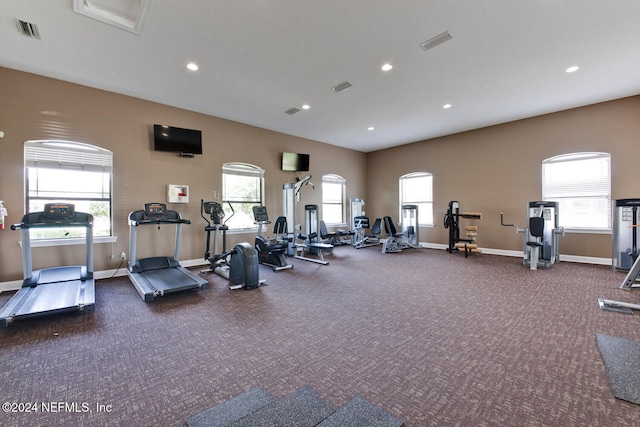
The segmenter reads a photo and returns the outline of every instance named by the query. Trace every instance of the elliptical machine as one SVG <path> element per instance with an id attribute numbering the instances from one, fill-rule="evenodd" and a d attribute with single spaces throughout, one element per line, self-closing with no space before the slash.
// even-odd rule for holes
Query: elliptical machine
<path id="1" fill-rule="evenodd" d="M 204 259 L 211 263 L 210 270 L 230 281 L 229 289 L 255 289 L 266 281 L 259 279 L 258 260 L 257 250 L 248 243 L 244 242 L 238 244 L 230 251 L 226 251 L 226 233 L 229 228 L 226 223 L 234 214 L 233 206 L 229 203 L 232 213 L 224 222 L 225 213 L 220 202 L 206 202 L 201 199 L 201 216 L 207 223 L 205 230 L 207 234 L 205 254 Z M 214 254 L 212 258 L 210 251 L 211 231 L 214 231 Z M 218 253 L 220 233 L 222 234 L 223 246 L 223 253 Z M 210 220 L 205 217 L 205 213 L 209 215 Z"/>

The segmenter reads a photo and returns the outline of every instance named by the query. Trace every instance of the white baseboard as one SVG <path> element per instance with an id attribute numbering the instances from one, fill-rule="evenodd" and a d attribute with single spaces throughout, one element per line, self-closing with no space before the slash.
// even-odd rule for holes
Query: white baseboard
<path id="1" fill-rule="evenodd" d="M 612 259 L 610 258 L 588 257 L 584 256 L 566 255 L 560 254 L 560 260 L 568 262 L 582 263 L 602 265 L 612 265 Z M 505 250 L 501 249 L 481 248 L 484 254 L 496 255 L 523 258 L 524 256 L 522 251 Z M 444 250 L 448 249 L 448 245 L 442 244 L 437 244 L 421 242 L 420 245 L 423 247 L 435 249 L 440 249 Z"/>
<path id="2" fill-rule="evenodd" d="M 612 265 L 612 258 L 587 257 L 583 256 L 565 255 L 560 254 L 560 261 L 604 265 Z M 126 266 L 119 269 L 113 269 L 94 272 L 94 279 L 105 279 L 115 277 L 125 276 L 127 272 Z M 517 251 L 486 248 L 482 248 L 482 252 L 486 254 L 515 257 L 523 258 L 523 251 Z M 16 280 L 14 281 L 0 282 L 0 293 L 8 291 L 17 291 L 22 285 L 22 280 Z M 195 259 L 191 260 L 184 260 L 180 262 L 183 267 L 191 267 L 208 265 L 208 262 L 202 259 Z M 421 242 L 420 246 L 426 248 L 445 250 L 448 248 L 448 245 L 442 244 Z"/>
<path id="3" fill-rule="evenodd" d="M 114 277 L 127 276 L 127 265 L 125 265 L 118 269 L 103 270 L 94 272 L 94 279 L 106 279 Z M 22 284 L 22 280 L 16 280 L 14 281 L 0 282 L 0 293 L 7 291 L 15 291 L 21 288 Z M 208 265 L 210 264 L 203 259 L 196 259 L 192 260 L 183 260 L 179 263 L 184 267 L 190 267 Z"/>
<path id="4" fill-rule="evenodd" d="M 0 285 L 0 293 L 7 291 L 14 291 L 19 289 L 22 285 L 23 281 L 21 280 L 17 280 L 15 281 L 1 282 Z"/>

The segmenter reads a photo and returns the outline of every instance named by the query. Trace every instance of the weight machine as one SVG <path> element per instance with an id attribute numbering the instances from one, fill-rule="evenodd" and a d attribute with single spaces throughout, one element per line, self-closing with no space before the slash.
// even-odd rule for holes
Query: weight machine
<path id="1" fill-rule="evenodd" d="M 350 226 L 353 233 L 351 236 L 351 243 L 353 247 L 357 249 L 370 246 L 374 246 L 380 244 L 382 229 L 382 219 L 380 218 L 376 219 L 373 225 L 370 223 L 370 219 L 366 216 L 363 208 L 365 204 L 364 200 L 361 198 L 350 198 Z"/>
<path id="2" fill-rule="evenodd" d="M 620 312 L 626 314 L 632 314 L 632 310 L 640 310 L 640 304 L 636 304 L 599 298 L 598 301 L 600 308 L 606 310 Z M 640 273 L 640 257 L 637 256 L 632 266 L 629 270 L 622 283 L 619 287 L 619 289 L 630 290 L 640 287 L 636 284 L 638 276 Z"/>
<path id="3" fill-rule="evenodd" d="M 449 241 L 447 250 L 449 253 L 458 252 L 463 249 L 466 257 L 472 253 L 481 253 L 476 242 L 477 230 L 477 226 L 465 226 L 465 238 L 460 238 L 460 218 L 471 219 L 477 220 L 482 218 L 482 213 L 466 212 L 460 212 L 459 201 L 450 201 L 447 212 L 444 218 L 444 227 L 449 229 Z"/>
<path id="4" fill-rule="evenodd" d="M 534 201 L 527 204 L 527 221 L 528 227 L 522 228 L 515 224 L 504 224 L 504 214 L 500 213 L 502 226 L 515 227 L 517 234 L 522 233 L 524 237 L 523 246 L 523 265 L 529 266 L 530 270 L 535 270 L 539 267 L 548 268 L 560 262 L 559 249 L 559 236 L 564 235 L 565 229 L 559 225 L 559 206 L 558 202 L 546 201 Z"/>
<path id="5" fill-rule="evenodd" d="M 353 247 L 357 249 L 380 244 L 382 233 L 382 218 L 377 218 L 372 226 L 370 223 L 369 217 L 363 215 L 354 217 L 355 232 L 352 238 L 354 240 Z"/>
<path id="6" fill-rule="evenodd" d="M 420 248 L 418 233 L 418 209 L 417 205 L 403 205 L 401 208 L 401 230 L 398 232 L 390 216 L 383 217 L 383 221 L 386 237 L 382 247 L 382 253 L 389 253 L 400 252 L 405 249 L 410 248 Z"/>
<path id="7" fill-rule="evenodd" d="M 418 218 L 418 205 L 403 205 L 401 208 L 401 230 L 404 243 L 409 247 L 416 248 L 420 248 Z"/>
<path id="8" fill-rule="evenodd" d="M 285 216 L 287 225 L 285 236 L 295 236 L 297 231 L 301 230 L 301 225 L 297 223 L 297 204 L 300 200 L 300 192 L 303 185 L 310 185 L 314 190 L 316 186 L 309 180 L 313 177 L 309 174 L 302 179 L 296 178 L 296 183 L 287 183 L 283 185 L 283 216 Z M 294 246 L 295 242 L 294 238 L 288 240 L 288 245 L 286 255 L 292 256 L 296 255 L 296 250 Z"/>
<path id="9" fill-rule="evenodd" d="M 357 247 L 357 242 L 362 241 L 364 232 L 361 222 L 365 216 L 364 208 L 365 202 L 362 198 L 353 197 L 355 198 L 350 198 L 350 217 L 349 221 L 350 227 L 355 233 L 351 236 L 351 244 L 355 247 Z M 367 216 L 367 221 L 366 228 L 369 228 L 368 218 Z"/>
<path id="10" fill-rule="evenodd" d="M 613 210 L 612 255 L 612 269 L 619 271 L 629 271 L 639 255 L 640 231 L 640 199 L 619 199 L 614 202 Z"/>
<path id="11" fill-rule="evenodd" d="M 323 220 L 319 220 L 319 234 L 322 243 L 326 243 L 335 246 L 340 246 L 350 244 L 350 240 L 351 236 L 355 235 L 355 231 L 349 230 L 337 230 L 333 232 L 329 232 L 327 228 L 326 224 Z"/>
<path id="12" fill-rule="evenodd" d="M 306 225 L 306 235 L 298 234 L 297 238 L 303 243 L 294 243 L 295 258 L 307 261 L 318 263 L 323 265 L 327 265 L 330 263 L 324 259 L 324 253 L 332 253 L 334 245 L 319 242 L 318 237 L 319 224 L 318 215 L 318 205 L 305 205 Z M 304 254 L 316 255 L 319 258 L 310 258 Z"/>
<path id="13" fill-rule="evenodd" d="M 640 286 L 637 282 L 640 274 L 640 257 L 638 251 L 638 243 L 640 239 L 640 216 L 638 211 L 640 206 L 640 199 L 619 199 L 614 202 L 613 228 L 612 239 L 612 269 L 619 271 L 628 271 L 619 288 L 623 290 L 629 290 L 636 289 Z M 598 299 L 600 308 L 607 310 L 619 312 L 627 314 L 632 314 L 632 310 L 640 310 L 640 304 L 635 304 L 618 301 L 603 299 Z"/>

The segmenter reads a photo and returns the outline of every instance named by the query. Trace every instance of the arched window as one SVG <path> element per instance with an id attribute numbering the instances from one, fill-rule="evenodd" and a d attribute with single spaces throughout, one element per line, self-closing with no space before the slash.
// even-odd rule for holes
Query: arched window
<path id="1" fill-rule="evenodd" d="M 344 214 L 345 210 L 344 203 L 345 198 L 346 180 L 339 175 L 329 174 L 322 177 L 322 219 L 327 224 L 345 224 L 345 218 Z"/>
<path id="2" fill-rule="evenodd" d="M 25 141 L 24 148 L 25 186 L 25 212 L 42 211 L 46 203 L 63 202 L 74 204 L 76 211 L 90 213 L 94 218 L 93 235 L 98 238 L 112 236 L 112 152 L 93 145 L 78 142 L 54 140 Z M 80 228 L 61 229 L 57 228 L 38 228 L 31 231 L 31 239 L 53 239 L 75 237 L 84 237 L 86 229 Z"/>
<path id="3" fill-rule="evenodd" d="M 263 205 L 264 201 L 264 170 L 258 166 L 242 163 L 225 163 L 222 168 L 223 172 L 223 207 L 225 211 L 225 219 L 229 220 L 225 223 L 232 230 L 252 229 L 257 227 L 253 214 L 253 207 Z M 233 210 L 233 216 L 231 217 L 232 212 L 229 203 Z"/>
<path id="4" fill-rule="evenodd" d="M 423 172 L 415 172 L 401 176 L 399 180 L 399 187 L 400 201 L 399 211 L 403 205 L 410 204 L 418 206 L 418 224 L 421 226 L 429 226 L 434 224 L 433 219 L 433 196 L 432 187 L 433 177 L 431 173 Z M 401 218 L 401 211 L 399 215 Z"/>
<path id="5" fill-rule="evenodd" d="M 580 152 L 561 155 L 546 159 L 542 163 L 542 198 L 546 201 L 555 201 L 559 203 L 559 223 L 566 229 L 598 231 L 604 231 L 611 230 L 611 158 L 609 153 L 589 152 Z"/>

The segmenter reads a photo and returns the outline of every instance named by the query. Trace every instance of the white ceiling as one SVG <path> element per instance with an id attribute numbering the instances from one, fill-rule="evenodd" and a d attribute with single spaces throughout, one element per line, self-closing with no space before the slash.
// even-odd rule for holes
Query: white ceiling
<path id="1" fill-rule="evenodd" d="M 640 94 L 640 0 L 626 0 L 195 0 L 182 1 L 150 0 L 139 35 L 74 12 L 73 0 L 0 0 L 0 66 L 16 69 L 187 109 L 297 136 L 365 152 L 632 95 Z M 422 50 L 420 44 L 447 30 L 454 38 L 430 50 Z M 38 25 L 40 40 L 27 37 L 17 30 L 17 19 Z M 354 86 L 340 93 L 332 92 L 332 87 L 347 80 Z M 312 108 L 288 116 L 285 111 L 305 104 Z M 197 72 L 187 71 L 186 64 L 192 60 L 200 66 Z M 564 69 L 577 64 L 580 70 L 569 75 Z M 395 67 L 389 72 L 380 71 L 386 61 Z M 102 5 L 123 0 L 99 0 Z"/>

